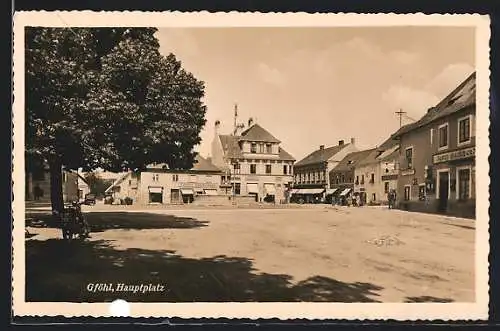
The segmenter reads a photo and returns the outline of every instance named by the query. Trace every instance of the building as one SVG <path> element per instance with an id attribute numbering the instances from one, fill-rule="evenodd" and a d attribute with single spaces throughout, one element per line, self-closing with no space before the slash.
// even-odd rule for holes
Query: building
<path id="1" fill-rule="evenodd" d="M 373 149 L 353 152 L 346 155 L 329 174 L 330 186 L 332 193 L 332 198 L 336 201 L 343 204 L 346 202 L 346 198 L 354 195 L 355 179 L 355 168 L 358 162 L 365 158 L 375 150 Z M 359 179 L 359 183 L 363 184 L 368 179 L 363 176 Z"/>
<path id="2" fill-rule="evenodd" d="M 375 149 L 366 157 L 362 159 L 355 165 L 354 176 L 354 192 L 360 195 L 360 199 L 365 203 L 374 204 L 384 204 L 388 203 L 388 194 L 391 189 L 396 191 L 397 187 L 398 171 L 396 168 L 396 164 L 399 158 L 399 147 L 398 142 L 390 138 Z"/>
<path id="3" fill-rule="evenodd" d="M 398 201 L 402 209 L 410 210 L 436 212 L 465 217 L 475 218 L 475 90 L 476 82 L 474 72 L 453 91 L 438 104 L 432 108 L 419 120 L 403 127 L 392 136 L 399 141 L 400 147 L 398 193 Z"/>
<path id="4" fill-rule="evenodd" d="M 224 179 L 231 183 L 231 194 L 235 196 L 251 196 L 257 201 L 262 202 L 266 201 L 280 203 L 288 200 L 289 192 L 293 179 L 293 166 L 295 159 L 280 146 L 281 142 L 270 133 L 258 124 L 254 124 L 250 119 L 248 128 L 239 134 L 224 135 L 219 133 L 220 121 L 215 122 L 215 132 L 212 144 L 212 162 L 218 167 L 225 171 Z"/>
<path id="5" fill-rule="evenodd" d="M 106 193 L 112 195 L 115 201 L 123 201 L 129 198 L 133 204 L 170 204 L 189 203 L 203 196 L 212 196 L 220 194 L 221 178 L 222 173 L 220 169 L 214 166 L 211 161 L 198 155 L 192 168 L 188 170 L 176 170 L 170 169 L 164 164 L 159 164 L 148 166 L 144 171 L 138 172 L 129 172 L 124 174 L 115 181 L 111 186 L 106 189 Z"/>
<path id="6" fill-rule="evenodd" d="M 292 195 L 293 197 L 297 197 L 297 201 L 311 202 L 318 197 L 322 200 L 331 201 L 331 195 L 329 174 L 347 154 L 358 150 L 355 145 L 355 139 L 351 137 L 351 143 L 345 144 L 343 140 L 339 140 L 338 145 L 325 148 L 324 144 L 317 149 L 295 164 L 293 168 L 294 177 Z"/>
<path id="7" fill-rule="evenodd" d="M 78 194 L 77 192 L 78 197 L 80 200 L 84 199 L 86 195 L 90 193 L 90 188 L 84 177 L 83 173 L 79 170 L 77 173 L 78 178 L 77 179 L 77 186 Z"/>
<path id="8" fill-rule="evenodd" d="M 26 171 L 25 176 L 25 201 L 51 202 L 51 184 L 50 171 L 47 164 L 43 164 L 42 166 L 36 169 L 34 168 L 29 171 Z M 74 201 L 79 199 L 79 186 L 83 187 L 86 184 L 83 178 L 80 178 L 79 174 L 75 172 L 61 169 L 62 179 L 62 185 L 63 201 L 66 202 Z"/>

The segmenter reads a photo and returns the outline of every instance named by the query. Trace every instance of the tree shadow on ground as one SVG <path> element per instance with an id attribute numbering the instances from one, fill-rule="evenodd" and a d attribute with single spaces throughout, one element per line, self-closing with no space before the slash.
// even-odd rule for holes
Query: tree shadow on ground
<path id="1" fill-rule="evenodd" d="M 454 301 L 454 300 L 447 298 L 439 298 L 431 296 L 421 296 L 417 297 L 407 297 L 404 302 L 409 303 L 450 303 Z"/>
<path id="2" fill-rule="evenodd" d="M 196 219 L 188 217 L 180 217 L 172 215 L 138 212 L 107 212 L 103 213 L 97 212 L 91 212 L 83 214 L 91 228 L 91 232 L 100 232 L 111 229 L 132 229 L 136 230 L 149 229 L 187 229 L 198 228 L 208 226 L 209 221 L 200 221 Z M 57 228 L 59 227 L 51 215 L 41 215 L 41 216 L 26 218 L 26 225 L 34 227 L 50 227 Z"/>
<path id="3" fill-rule="evenodd" d="M 112 241 L 105 240 L 84 242 L 65 242 L 61 240 L 51 239 L 46 241 L 26 240 L 26 301 L 87 302 L 108 302 L 119 298 L 133 302 L 286 302 L 310 301 L 337 302 L 379 302 L 375 299 L 382 287 L 367 283 L 347 283 L 326 277 L 316 276 L 294 284 L 290 275 L 261 273 L 254 269 L 252 259 L 238 257 L 218 256 L 198 259 L 183 257 L 172 251 L 160 251 L 137 249 L 118 250 L 112 247 Z M 116 292 L 118 283 L 137 285 L 144 284 L 163 285 L 165 291 L 144 293 Z M 115 292 L 103 291 L 92 292 L 87 289 L 88 284 L 111 283 L 116 288 Z"/>

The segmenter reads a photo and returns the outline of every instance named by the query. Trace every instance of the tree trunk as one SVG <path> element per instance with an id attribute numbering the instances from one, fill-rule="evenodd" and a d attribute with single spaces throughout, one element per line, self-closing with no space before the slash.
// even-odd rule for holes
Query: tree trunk
<path id="1" fill-rule="evenodd" d="M 58 214 L 62 212 L 64 206 L 62 184 L 62 166 L 60 160 L 54 160 L 49 163 L 50 169 L 50 179 L 51 201 L 52 211 Z"/>

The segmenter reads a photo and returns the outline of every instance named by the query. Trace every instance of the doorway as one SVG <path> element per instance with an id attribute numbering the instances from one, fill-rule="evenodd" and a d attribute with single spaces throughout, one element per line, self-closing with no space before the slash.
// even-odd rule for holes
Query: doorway
<path id="1" fill-rule="evenodd" d="M 439 198 L 438 211 L 441 212 L 446 212 L 447 208 L 447 204 L 449 197 L 449 171 L 441 171 L 443 172 L 438 172 L 439 190 L 438 189 Z"/>

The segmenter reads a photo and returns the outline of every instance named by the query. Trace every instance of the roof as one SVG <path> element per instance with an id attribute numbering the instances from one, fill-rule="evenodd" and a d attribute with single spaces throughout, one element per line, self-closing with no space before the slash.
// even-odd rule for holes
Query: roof
<path id="1" fill-rule="evenodd" d="M 434 107 L 430 108 L 422 118 L 415 122 L 401 127 L 397 132 L 393 134 L 393 138 L 396 138 L 415 129 L 422 127 L 436 120 L 452 114 L 475 104 L 476 94 L 476 73 L 474 72 L 454 90 L 446 97 Z"/>
<path id="2" fill-rule="evenodd" d="M 375 147 L 374 149 L 371 149 L 360 151 L 350 153 L 343 158 L 339 163 L 332 171 L 332 172 L 339 171 L 345 171 L 352 170 L 360 161 L 369 156 L 372 152 L 376 151 Z"/>
<path id="3" fill-rule="evenodd" d="M 322 149 L 316 150 L 295 164 L 295 166 L 301 166 L 319 163 L 328 161 L 332 157 L 338 153 L 349 144 L 345 144 L 341 145 L 338 145 Z"/>
<path id="4" fill-rule="evenodd" d="M 189 171 L 208 172 L 218 172 L 222 170 L 220 169 L 214 165 L 211 161 L 205 158 L 198 154 L 195 158 L 192 168 L 189 169 Z M 167 170 L 170 168 L 164 163 L 158 163 L 160 164 L 150 165 L 146 168 L 150 169 L 160 169 Z"/>
<path id="5" fill-rule="evenodd" d="M 231 158 L 242 158 L 243 154 L 240 147 L 238 142 L 239 138 L 239 136 L 227 135 L 219 135 L 219 136 L 225 156 Z"/>
<path id="6" fill-rule="evenodd" d="M 396 150 L 397 150 L 399 146 L 399 142 L 392 138 L 391 136 L 379 146 L 373 149 L 374 150 L 363 159 L 358 161 L 358 165 L 367 165 L 379 162 L 386 158 Z"/>
<path id="7" fill-rule="evenodd" d="M 239 138 L 240 141 L 254 141 L 274 143 L 280 143 L 280 141 L 276 138 L 273 135 L 263 128 L 258 124 L 255 124 L 250 127 L 241 133 L 240 137 Z"/>
<path id="8" fill-rule="evenodd" d="M 243 153 L 240 147 L 239 142 L 241 140 L 241 136 L 227 135 L 219 135 L 220 142 L 221 142 L 225 157 L 237 159 L 238 158 L 244 158 Z M 295 161 L 294 157 L 281 147 L 279 147 L 279 160 L 291 161 Z"/>
<path id="9" fill-rule="evenodd" d="M 113 182 L 105 191 L 105 193 L 107 193 L 114 187 L 121 183 L 130 173 L 131 172 L 128 172 L 124 173 Z"/>
<path id="10" fill-rule="evenodd" d="M 222 170 L 220 169 L 214 165 L 211 161 L 199 155 L 197 155 L 195 159 L 196 162 L 190 170 L 194 171 L 207 172 L 218 172 Z"/>

